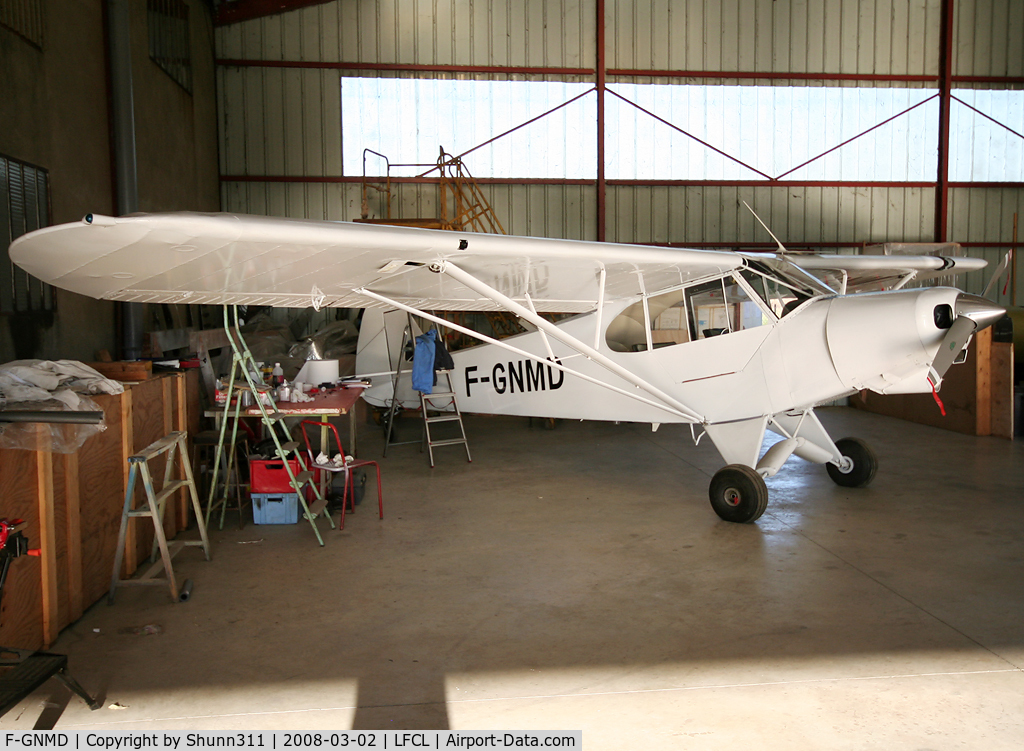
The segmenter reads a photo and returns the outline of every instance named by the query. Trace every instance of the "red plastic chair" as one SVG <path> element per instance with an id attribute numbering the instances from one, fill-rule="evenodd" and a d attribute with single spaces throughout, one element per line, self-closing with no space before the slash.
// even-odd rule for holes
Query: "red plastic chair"
<path id="1" fill-rule="evenodd" d="M 333 434 L 338 451 L 344 458 L 346 455 L 337 430 L 333 424 L 312 420 L 302 420 L 301 426 L 309 462 L 309 468 L 318 472 L 345 473 L 345 484 L 339 529 L 344 530 L 346 509 L 350 507 L 354 511 L 354 495 L 353 470 L 360 467 L 371 465 L 376 469 L 378 496 L 379 518 L 383 520 L 383 505 L 380 466 L 375 460 L 358 460 L 346 461 L 340 466 L 333 464 L 319 464 L 314 460 L 317 455 L 314 451 L 307 429 L 307 425 L 322 429 L 326 426 Z"/>

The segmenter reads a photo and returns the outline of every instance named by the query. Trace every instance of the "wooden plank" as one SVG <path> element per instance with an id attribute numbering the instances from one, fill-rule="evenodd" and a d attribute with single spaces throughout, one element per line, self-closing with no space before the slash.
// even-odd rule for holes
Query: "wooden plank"
<path id="1" fill-rule="evenodd" d="M 122 490 L 122 504 L 128 487 L 129 466 L 128 459 L 134 452 L 133 409 L 133 389 L 125 389 L 120 418 L 121 446 L 121 464 L 123 476 Z M 122 573 L 122 578 L 127 578 L 134 574 L 137 567 L 135 552 L 136 540 L 134 520 L 130 520 L 126 529 L 124 563 Z M 129 507 L 134 508 L 136 504 L 133 497 Z"/>
<path id="2" fill-rule="evenodd" d="M 22 556 L 12 561 L 0 606 L 0 645 L 32 650 L 43 648 L 42 613 L 41 563 L 38 557 Z M 9 520 L 22 519 L 29 523 L 24 533 L 30 547 L 38 547 L 38 505 L 34 486 L 36 472 L 34 452 L 26 450 L 0 449 L 0 496 L 3 500 L 2 516 Z"/>
<path id="3" fill-rule="evenodd" d="M 173 432 L 174 418 L 175 374 L 166 374 L 161 380 L 162 386 L 163 428 L 162 432 L 164 436 L 168 435 Z M 168 499 L 168 505 L 163 516 L 165 537 L 169 539 L 175 537 L 177 530 L 177 510 L 180 491 Z M 182 477 L 181 472 L 172 466 L 171 477 Z M 175 457 L 175 465 L 181 459 Z"/>
<path id="4" fill-rule="evenodd" d="M 104 411 L 107 430 L 92 436 L 78 451 L 78 462 L 81 541 L 82 599 L 85 609 L 106 595 L 109 588 L 125 491 L 127 459 L 132 446 L 124 444 L 130 436 L 130 422 L 124 417 L 131 399 L 129 390 L 119 395 L 97 395 L 92 397 Z"/>
<path id="5" fill-rule="evenodd" d="M 62 623 L 62 627 L 80 618 L 84 612 L 82 582 L 82 558 L 81 545 L 82 541 L 80 497 L 79 488 L 79 456 L 77 452 L 62 455 L 61 460 L 63 475 L 65 522 L 65 530 L 67 550 L 65 573 L 68 591 L 68 604 L 67 623 Z"/>
<path id="6" fill-rule="evenodd" d="M 36 425 L 35 429 L 36 441 L 36 449 L 34 453 L 34 485 L 38 510 L 38 542 L 41 566 L 40 577 L 42 595 L 41 599 L 42 611 L 42 635 L 44 648 L 53 643 L 59 634 L 58 582 L 56 532 L 54 512 L 53 472 L 50 433 L 47 425 Z"/>
<path id="7" fill-rule="evenodd" d="M 133 454 L 137 454 L 166 435 L 165 429 L 164 386 L 167 378 L 161 377 L 132 385 L 131 421 L 132 425 Z M 149 520 L 133 520 L 128 524 L 133 540 L 126 540 L 125 560 L 131 563 L 133 573 L 139 561 L 149 557 L 155 532 L 153 525 Z M 167 457 L 165 453 L 149 461 L 149 471 L 157 484 L 162 480 Z M 141 477 L 136 481 L 136 491 L 132 508 L 142 507 L 147 503 Z M 134 548 L 130 546 L 129 541 L 134 541 Z"/>
<path id="8" fill-rule="evenodd" d="M 121 361 L 119 362 L 91 362 L 86 364 L 108 378 L 124 382 L 133 382 L 146 380 L 152 377 L 152 361 Z"/>
<path id="9" fill-rule="evenodd" d="M 187 397 L 188 373 L 180 373 L 175 380 L 174 407 L 174 419 L 173 430 L 186 432 L 189 437 L 185 443 L 187 455 L 191 462 L 192 450 L 191 436 L 195 434 L 190 429 L 188 418 Z M 188 528 L 190 502 L 190 497 L 187 489 L 183 489 L 178 495 L 176 522 L 178 531 Z M 179 464 L 178 477 L 184 477 L 180 464 L 181 460 L 179 457 Z"/>
<path id="10" fill-rule="evenodd" d="M 1014 436 L 1014 386 L 1013 382 L 1014 366 L 1014 348 L 1012 342 L 994 342 L 992 344 L 991 367 L 991 435 L 1012 440 Z"/>
<path id="11" fill-rule="evenodd" d="M 58 631 L 70 624 L 70 593 L 68 577 L 68 537 L 67 533 L 68 523 L 65 460 L 68 454 L 58 454 L 52 458 L 52 481 L 54 504 L 54 520 L 56 547 L 57 589 L 57 627 Z"/>
<path id="12" fill-rule="evenodd" d="M 975 358 L 976 380 L 976 427 L 975 434 L 979 436 L 987 436 L 991 434 L 991 365 L 992 329 L 990 327 L 976 333 L 974 345 L 976 354 Z"/>

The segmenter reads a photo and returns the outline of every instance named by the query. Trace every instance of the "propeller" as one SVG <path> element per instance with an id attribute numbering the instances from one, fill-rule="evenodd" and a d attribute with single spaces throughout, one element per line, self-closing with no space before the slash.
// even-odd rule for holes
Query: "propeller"
<path id="1" fill-rule="evenodd" d="M 960 292 L 955 303 L 955 317 L 942 342 L 932 363 L 930 376 L 933 380 L 933 385 L 937 387 L 945 373 L 969 343 L 974 333 L 993 324 L 1005 314 L 1005 309 L 981 297 Z"/>
<path id="2" fill-rule="evenodd" d="M 1009 267 L 1012 259 L 1013 250 L 1012 249 L 1006 253 L 1000 265 L 996 270 L 986 287 L 981 297 L 987 298 L 990 292 Z"/>

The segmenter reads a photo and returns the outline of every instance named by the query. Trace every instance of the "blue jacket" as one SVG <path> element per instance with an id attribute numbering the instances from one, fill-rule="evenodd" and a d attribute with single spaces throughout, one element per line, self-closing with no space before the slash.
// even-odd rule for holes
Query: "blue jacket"
<path id="1" fill-rule="evenodd" d="M 416 337 L 412 373 L 412 385 L 414 389 L 428 395 L 432 393 L 436 378 L 434 365 L 435 361 L 435 330 L 431 329 L 425 333 Z"/>

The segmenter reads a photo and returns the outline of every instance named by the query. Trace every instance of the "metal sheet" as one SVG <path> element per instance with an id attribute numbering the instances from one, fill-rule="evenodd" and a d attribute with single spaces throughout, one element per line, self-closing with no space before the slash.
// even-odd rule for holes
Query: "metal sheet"
<path id="1" fill-rule="evenodd" d="M 956 42 L 954 46 L 954 74 L 961 76 L 1024 76 L 1024 5 L 1014 0 L 957 0 L 954 7 L 954 31 Z"/>
<path id="2" fill-rule="evenodd" d="M 921 75 L 937 73 L 937 48 L 940 1 L 935 0 L 919 3 L 894 3 L 878 0 L 784 3 L 765 0 L 663 0 L 651 3 L 610 3 L 608 15 L 609 67 L 615 69 L 647 69 L 707 71 L 767 71 Z"/>
<path id="3" fill-rule="evenodd" d="M 931 241 L 934 211 L 934 190 L 921 188 L 795 187 L 765 187 L 708 186 L 694 187 L 611 186 L 608 191 L 609 211 L 608 238 L 617 242 L 666 242 L 699 245 L 703 243 L 735 243 L 739 245 L 770 242 L 769 237 L 742 205 L 746 200 L 784 243 L 847 243 L 855 245 L 861 242 L 901 238 L 909 242 Z"/>
<path id="4" fill-rule="evenodd" d="M 373 2 L 345 2 L 329 3 L 218 28 L 219 51 L 239 49 L 238 38 L 252 33 L 262 38 L 261 50 L 248 50 L 248 57 L 262 59 L 321 60 L 390 63 L 572 67 L 593 66 L 594 11 L 591 5 L 570 0 L 537 0 L 499 5 L 479 0 L 377 0 Z"/>

